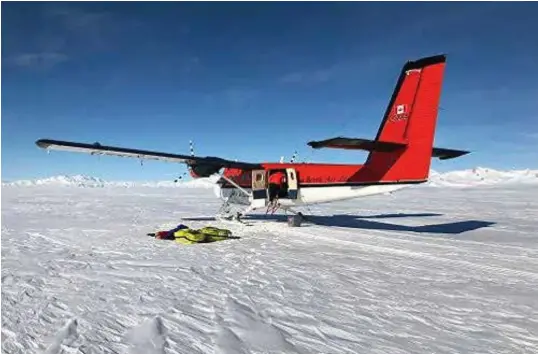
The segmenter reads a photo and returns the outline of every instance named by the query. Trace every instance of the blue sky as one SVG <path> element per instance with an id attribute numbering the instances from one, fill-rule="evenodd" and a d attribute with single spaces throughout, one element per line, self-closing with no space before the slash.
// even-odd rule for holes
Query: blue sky
<path id="1" fill-rule="evenodd" d="M 84 174 L 109 179 L 135 180 L 170 179 L 186 170 L 185 166 L 161 162 L 140 162 L 136 160 L 61 152 L 47 154 L 33 143 L 41 137 L 182 153 L 189 153 L 189 139 L 194 140 L 196 154 L 251 161 L 277 161 L 282 156 L 290 157 L 296 149 L 300 160 L 359 163 L 365 159 L 365 153 L 335 150 L 311 150 L 305 143 L 338 135 L 373 138 L 404 61 L 446 52 L 448 59 L 435 146 L 473 150 L 472 154 L 459 159 L 432 163 L 435 170 L 443 171 L 481 166 L 503 169 L 538 168 L 538 40 L 538 4 L 534 3 L 114 3 L 36 3 L 2 2 L 2 180 L 32 178 L 63 174 Z"/>

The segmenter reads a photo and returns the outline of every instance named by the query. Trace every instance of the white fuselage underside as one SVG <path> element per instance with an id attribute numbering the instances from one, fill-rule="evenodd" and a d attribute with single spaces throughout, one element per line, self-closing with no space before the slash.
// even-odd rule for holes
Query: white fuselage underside
<path id="1" fill-rule="evenodd" d="M 286 198 L 279 199 L 279 203 L 283 206 L 296 206 L 325 203 L 369 196 L 388 193 L 411 186 L 412 184 L 381 184 L 377 185 L 357 186 L 335 186 L 313 187 L 303 187 L 298 189 L 298 198 L 294 200 Z M 229 202 L 234 204 L 251 205 L 251 198 L 236 188 L 221 188 L 217 184 L 214 189 L 216 196 L 224 200 L 229 200 Z M 251 193 L 251 189 L 244 190 Z"/>

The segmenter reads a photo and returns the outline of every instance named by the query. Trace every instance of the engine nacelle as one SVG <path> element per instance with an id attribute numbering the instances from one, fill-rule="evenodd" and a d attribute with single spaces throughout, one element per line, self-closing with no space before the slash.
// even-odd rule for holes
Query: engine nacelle
<path id="1" fill-rule="evenodd" d="M 218 171 L 222 168 L 219 166 L 212 165 L 206 164 L 198 164 L 194 165 L 190 165 L 189 171 L 191 176 L 194 178 L 198 178 L 209 177 L 214 174 L 220 172 Z"/>

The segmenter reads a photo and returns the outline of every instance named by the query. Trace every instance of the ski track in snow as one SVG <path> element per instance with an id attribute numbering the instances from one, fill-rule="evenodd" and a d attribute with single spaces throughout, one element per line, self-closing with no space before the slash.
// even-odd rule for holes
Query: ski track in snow
<path id="1" fill-rule="evenodd" d="M 83 188 L 50 186 L 2 188 L 2 353 L 127 353 L 131 354 L 210 353 L 538 353 L 538 213 L 538 185 L 461 188 L 416 187 L 387 196 L 380 196 L 312 207 L 303 211 L 314 216 L 300 228 L 288 228 L 284 216 L 253 216 L 253 227 L 209 221 L 188 221 L 180 218 L 214 214 L 219 205 L 211 190 L 191 188 Z M 211 224 L 231 229 L 241 239 L 207 244 L 186 246 L 145 236 L 147 232 L 173 227 L 181 222 L 195 228 Z"/>

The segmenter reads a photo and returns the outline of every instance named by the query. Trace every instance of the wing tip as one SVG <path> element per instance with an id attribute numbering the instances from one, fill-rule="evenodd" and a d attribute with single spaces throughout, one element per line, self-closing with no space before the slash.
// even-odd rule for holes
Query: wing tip
<path id="1" fill-rule="evenodd" d="M 471 151 L 459 150 L 449 150 L 447 149 L 443 151 L 437 151 L 433 153 L 432 157 L 436 157 L 440 160 L 447 160 L 457 158 L 471 153 Z"/>
<path id="2" fill-rule="evenodd" d="M 35 142 L 35 144 L 40 148 L 41 148 L 45 149 L 49 147 L 51 143 L 51 140 L 49 139 L 40 139 Z"/>

